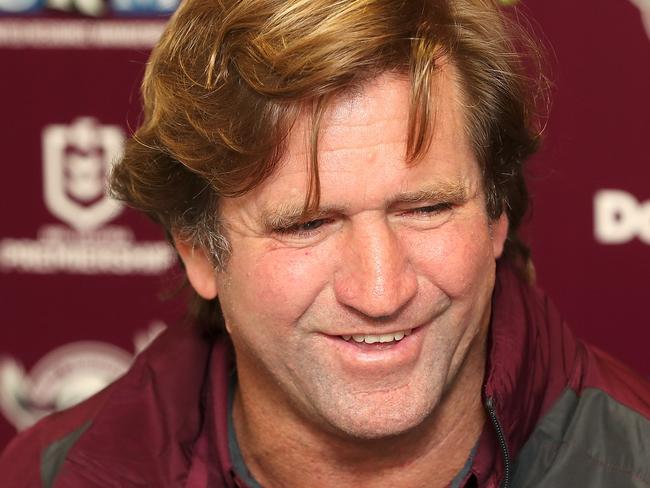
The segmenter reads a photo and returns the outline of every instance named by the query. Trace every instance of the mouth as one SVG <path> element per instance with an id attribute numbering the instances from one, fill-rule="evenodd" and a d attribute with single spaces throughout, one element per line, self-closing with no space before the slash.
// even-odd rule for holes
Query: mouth
<path id="1" fill-rule="evenodd" d="M 425 335 L 423 332 L 426 327 L 423 325 L 411 328 L 377 334 L 354 334 L 324 335 L 328 340 L 332 352 L 338 359 L 346 370 L 358 378 L 360 374 L 369 374 L 374 378 L 379 374 L 397 373 L 402 368 L 408 368 L 413 366 L 420 355 L 423 345 Z"/>
<path id="2" fill-rule="evenodd" d="M 387 344 L 396 343 L 402 340 L 413 332 L 413 329 L 407 329 L 392 333 L 382 334 L 369 334 L 339 335 L 340 338 L 347 342 L 362 344 Z"/>

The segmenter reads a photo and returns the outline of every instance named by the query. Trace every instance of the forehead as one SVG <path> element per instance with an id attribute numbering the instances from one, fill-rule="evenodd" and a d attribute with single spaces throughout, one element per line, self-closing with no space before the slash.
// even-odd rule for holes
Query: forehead
<path id="1" fill-rule="evenodd" d="M 385 73 L 359 87 L 347 91 L 335 98 L 328 106 L 322 118 L 318 139 L 318 151 L 342 150 L 357 145 L 380 144 L 389 141 L 388 135 L 398 134 L 404 137 L 403 142 L 406 142 L 410 128 L 408 124 L 413 98 L 409 76 L 399 73 Z M 438 151 L 444 148 L 441 142 L 454 141 L 455 145 L 465 140 L 466 129 L 463 97 L 457 77 L 457 72 L 453 64 L 447 62 L 441 64 L 438 70 L 433 74 L 429 97 L 432 128 L 432 145 L 437 146 Z M 291 130 L 283 159 L 287 161 L 309 153 L 311 149 L 311 118 L 306 114 L 301 115 Z M 359 140 L 348 137 L 351 133 L 362 129 L 364 137 Z"/>
<path id="2" fill-rule="evenodd" d="M 411 89 L 408 77 L 389 73 L 380 76 L 356 90 L 340 96 L 331 102 L 323 115 L 318 136 L 318 168 L 321 205 L 345 206 L 347 202 L 380 206 L 400 193 L 412 193 L 424 189 L 435 190 L 436 185 L 448 188 L 473 185 L 478 179 L 478 169 L 465 129 L 464 108 L 452 66 L 444 66 L 435 74 L 431 87 L 431 140 L 428 148 L 416 162 L 409 162 L 406 157 L 411 99 Z M 251 203 L 263 212 L 267 212 L 269 206 L 303 206 L 308 191 L 310 177 L 309 164 L 312 145 L 311 134 L 311 118 L 306 114 L 301 114 L 292 128 L 287 139 L 284 153 L 274 173 L 263 183 L 241 199 L 239 203 Z"/>

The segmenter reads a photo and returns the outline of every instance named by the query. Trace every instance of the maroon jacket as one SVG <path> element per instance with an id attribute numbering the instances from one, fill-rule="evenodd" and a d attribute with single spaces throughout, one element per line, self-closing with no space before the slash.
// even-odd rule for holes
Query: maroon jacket
<path id="1" fill-rule="evenodd" d="M 603 353 L 576 340 L 543 293 L 522 283 L 508 266 L 499 265 L 493 300 L 489 359 L 483 396 L 490 421 L 484 428 L 472 467 L 462 486 L 498 487 L 650 487 L 650 384 Z M 202 339 L 195 327 L 189 325 L 168 330 L 138 357 L 128 373 L 104 390 L 76 407 L 50 416 L 17 437 L 0 458 L 0 486 L 13 488 L 30 487 L 84 488 L 105 487 L 166 487 L 209 488 L 246 486 L 234 473 L 229 451 L 227 429 L 227 383 L 233 367 L 231 346 L 226 340 L 212 344 Z"/>

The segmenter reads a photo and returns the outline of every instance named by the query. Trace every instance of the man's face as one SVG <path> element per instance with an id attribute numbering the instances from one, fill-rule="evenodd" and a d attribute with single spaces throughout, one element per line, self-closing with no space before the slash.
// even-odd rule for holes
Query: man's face
<path id="1" fill-rule="evenodd" d="M 431 415 L 444 392 L 453 386 L 469 353 L 483 347 L 495 274 L 495 259 L 501 252 L 507 228 L 505 216 L 492 224 L 487 217 L 480 172 L 464 128 L 459 92 L 448 67 L 436 79 L 432 92 L 436 111 L 433 141 L 423 160 L 410 165 L 405 162 L 410 82 L 387 74 L 366 85 L 361 93 L 336 101 L 324 118 L 319 147 L 320 211 L 303 221 L 300 217 L 307 188 L 308 125 L 301 119 L 291 132 L 284 161 L 271 178 L 245 196 L 222 201 L 221 212 L 231 242 L 232 254 L 225 271 L 217 273 L 214 283 L 235 348 L 241 393 L 268 407 L 334 433 L 361 438 L 376 438 L 402 433 L 419 425 Z"/>

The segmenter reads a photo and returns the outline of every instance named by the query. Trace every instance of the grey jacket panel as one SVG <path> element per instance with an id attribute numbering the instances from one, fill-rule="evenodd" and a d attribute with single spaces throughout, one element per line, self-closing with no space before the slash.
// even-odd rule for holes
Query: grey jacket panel
<path id="1" fill-rule="evenodd" d="M 43 452 L 41 458 L 41 480 L 44 488 L 52 488 L 60 470 L 65 460 L 70 449 L 74 446 L 81 436 L 88 428 L 92 423 L 89 421 L 79 428 L 70 433 L 64 437 L 46 447 Z"/>
<path id="2" fill-rule="evenodd" d="M 579 397 L 572 389 L 567 389 L 541 421 L 518 455 L 514 470 L 513 487 L 518 488 L 550 487 L 555 488 L 650 488 L 650 421 L 637 412 L 621 404 L 599 389 L 584 389 Z"/>

